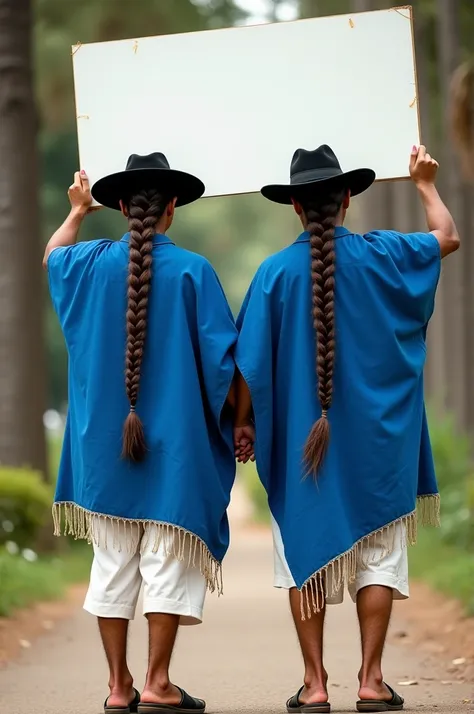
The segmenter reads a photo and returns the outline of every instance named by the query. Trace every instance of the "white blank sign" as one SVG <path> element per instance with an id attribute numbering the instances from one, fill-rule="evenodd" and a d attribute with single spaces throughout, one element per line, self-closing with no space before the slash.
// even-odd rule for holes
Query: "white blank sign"
<path id="1" fill-rule="evenodd" d="M 288 183 L 291 157 L 298 147 L 311 150 L 322 144 L 329 144 L 337 154 L 344 170 L 362 167 L 374 168 L 379 180 L 407 177 L 410 148 L 420 140 L 411 7 L 264 25 L 80 45 L 73 48 L 73 57 L 81 169 L 85 169 L 93 182 L 107 174 L 122 170 L 130 154 L 164 151 L 172 167 L 193 173 L 205 181 L 207 197 L 256 192 L 266 183 Z"/>

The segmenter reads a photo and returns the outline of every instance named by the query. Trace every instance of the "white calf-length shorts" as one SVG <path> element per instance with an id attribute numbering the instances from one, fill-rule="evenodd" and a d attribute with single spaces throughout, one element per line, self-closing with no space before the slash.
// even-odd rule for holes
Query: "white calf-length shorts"
<path id="1" fill-rule="evenodd" d="M 94 540 L 94 557 L 91 570 L 90 582 L 83 609 L 96 616 L 106 618 L 134 619 L 140 589 L 143 582 L 143 614 L 158 613 L 179 615 L 181 625 L 194 625 L 201 623 L 206 592 L 206 581 L 199 568 L 192 565 L 185 548 L 184 559 L 179 561 L 173 555 L 173 529 L 156 539 L 156 525 L 152 523 L 138 524 L 139 534 L 132 547 L 124 532 L 118 534 L 110 518 L 96 516 L 95 531 L 99 537 Z M 155 543 L 158 544 L 157 552 L 153 552 Z"/>
<path id="2" fill-rule="evenodd" d="M 364 548 L 364 552 L 357 566 L 356 580 L 347 584 L 349 594 L 355 603 L 359 590 L 371 585 L 378 585 L 387 587 L 392 589 L 394 600 L 403 600 L 409 598 L 408 567 L 408 555 L 405 543 L 405 525 L 398 523 L 391 527 L 395 529 L 395 535 L 382 532 L 377 535 L 376 539 Z M 296 587 L 295 583 L 286 560 L 280 529 L 275 519 L 272 516 L 272 525 L 274 548 L 274 587 L 288 589 Z M 339 604 L 343 602 L 344 594 L 344 583 L 333 596 L 326 599 L 326 604 Z M 393 550 L 384 556 L 384 549 L 385 539 L 393 540 Z M 331 578 L 329 573 L 328 589 L 331 593 Z"/>

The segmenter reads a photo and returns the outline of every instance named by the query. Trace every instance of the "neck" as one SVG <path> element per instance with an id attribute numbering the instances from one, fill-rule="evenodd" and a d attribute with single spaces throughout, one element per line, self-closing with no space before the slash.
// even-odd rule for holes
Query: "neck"
<path id="1" fill-rule="evenodd" d="M 163 215 L 157 222 L 154 228 L 155 235 L 156 234 L 166 235 L 169 226 L 167 218 Z M 130 230 L 130 224 L 129 219 L 128 222 L 128 230 Z M 127 218 L 128 219 L 128 215 Z"/>
<path id="2" fill-rule="evenodd" d="M 336 217 L 334 226 L 339 227 L 343 226 L 345 217 L 345 212 L 342 208 L 341 210 Z M 308 223 L 309 223 L 305 215 L 303 213 L 301 216 L 301 220 L 304 230 L 306 231 L 308 227 Z"/>
<path id="3" fill-rule="evenodd" d="M 157 223 L 155 228 L 155 232 L 161 234 L 165 235 L 168 229 L 168 225 L 166 219 L 161 218 Z"/>

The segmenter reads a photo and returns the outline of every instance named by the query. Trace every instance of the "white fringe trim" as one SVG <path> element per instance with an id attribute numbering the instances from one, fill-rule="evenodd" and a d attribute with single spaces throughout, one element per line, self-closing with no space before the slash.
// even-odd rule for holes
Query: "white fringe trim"
<path id="1" fill-rule="evenodd" d="M 150 543 L 152 529 L 153 537 L 152 551 L 156 553 L 165 536 L 166 554 L 180 561 L 188 560 L 188 567 L 198 567 L 206 581 L 208 590 L 212 592 L 217 591 L 219 595 L 223 594 L 222 564 L 214 558 L 205 543 L 195 534 L 176 525 L 144 519 L 140 520 L 121 518 L 89 511 L 72 502 L 55 502 L 52 508 L 54 536 L 71 535 L 77 540 L 81 539 L 107 549 L 108 545 L 107 528 L 102 529 L 100 519 L 107 519 L 112 526 L 112 548 L 121 552 L 124 544 L 128 552 L 144 551 Z M 147 531 L 147 536 L 143 538 L 145 526 L 150 524 L 156 527 Z"/>
<path id="2" fill-rule="evenodd" d="M 393 552 L 395 545 L 396 525 L 401 524 L 405 525 L 405 535 L 404 546 L 416 544 L 418 521 L 423 525 L 439 527 L 440 523 L 440 499 L 439 494 L 432 494 L 418 497 L 417 501 L 418 509 L 365 536 L 354 544 L 351 549 L 332 560 L 312 575 L 303 585 L 300 590 L 301 598 L 301 617 L 303 621 L 311 618 L 312 613 L 317 614 L 323 609 L 327 598 L 332 597 L 347 583 L 354 582 L 359 566 L 367 566 L 367 562 L 363 559 L 368 555 L 368 549 L 376 544 L 376 540 L 381 533 L 387 536 L 384 542 L 380 560 Z"/>

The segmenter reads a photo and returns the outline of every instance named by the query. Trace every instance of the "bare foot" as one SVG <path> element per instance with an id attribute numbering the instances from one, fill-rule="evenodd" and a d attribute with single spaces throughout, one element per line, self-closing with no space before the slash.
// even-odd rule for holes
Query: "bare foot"
<path id="1" fill-rule="evenodd" d="M 170 683 L 167 687 L 162 688 L 158 687 L 146 687 L 142 693 L 140 700 L 143 703 L 158 704 L 166 704 L 176 706 L 180 704 L 182 699 L 182 692 L 174 685 Z"/>
<path id="2" fill-rule="evenodd" d="M 326 672 L 324 674 L 323 680 L 308 681 L 305 685 L 299 696 L 300 703 L 305 705 L 313 703 L 324 703 L 328 702 L 328 697 L 327 686 L 328 676 Z"/>
<path id="3" fill-rule="evenodd" d="M 367 686 L 361 686 L 359 690 L 359 700 L 373 700 L 390 701 L 393 696 L 386 686 L 382 681 L 380 685 L 375 684 L 371 687 Z"/>
<path id="4" fill-rule="evenodd" d="M 126 707 L 134 700 L 135 696 L 135 692 L 132 685 L 124 687 L 110 687 L 110 694 L 107 700 L 107 706 L 116 707 Z"/>
<path id="5" fill-rule="evenodd" d="M 328 703 L 328 695 L 327 690 L 322 687 L 309 689 L 305 687 L 299 696 L 299 700 L 301 704 L 305 705 L 315 703 Z"/>

